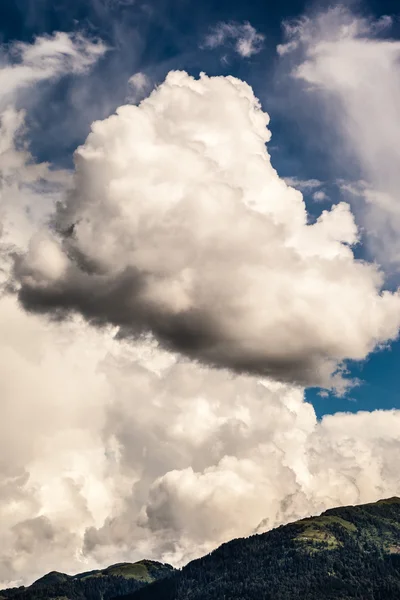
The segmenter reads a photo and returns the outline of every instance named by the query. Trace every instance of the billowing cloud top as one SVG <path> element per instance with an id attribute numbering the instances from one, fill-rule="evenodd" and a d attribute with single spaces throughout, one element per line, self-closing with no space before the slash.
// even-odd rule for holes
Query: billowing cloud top
<path id="1" fill-rule="evenodd" d="M 183 72 L 171 72 L 164 83 L 138 106 L 123 106 L 107 120 L 95 123 L 85 144 L 75 152 L 75 187 L 59 207 L 54 221 L 59 236 L 42 233 L 32 239 L 28 254 L 18 261 L 15 272 L 21 284 L 20 299 L 27 310 L 50 311 L 60 316 L 76 310 L 90 321 L 121 326 L 121 334 L 136 335 L 149 330 L 168 347 L 206 363 L 266 375 L 303 384 L 340 386 L 340 380 L 331 377 L 344 358 L 362 359 L 378 344 L 395 337 L 400 323 L 400 299 L 397 293 L 380 292 L 381 278 L 375 267 L 354 259 L 350 246 L 357 242 L 357 230 L 348 206 L 341 202 L 311 225 L 307 223 L 307 215 L 301 193 L 285 184 L 271 165 L 265 144 L 269 139 L 268 120 L 248 84 L 231 77 L 202 77 L 196 80 Z"/>

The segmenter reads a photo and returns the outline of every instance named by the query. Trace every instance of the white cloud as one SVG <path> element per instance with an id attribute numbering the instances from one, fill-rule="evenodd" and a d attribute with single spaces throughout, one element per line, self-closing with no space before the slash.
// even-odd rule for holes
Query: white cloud
<path id="1" fill-rule="evenodd" d="M 180 563 L 208 551 L 227 539 L 261 530 L 340 504 L 364 502 L 399 493 L 400 483 L 396 460 L 400 447 L 400 411 L 336 415 L 318 423 L 311 405 L 304 402 L 302 389 L 203 367 L 161 351 L 151 339 L 133 344 L 115 339 L 115 331 L 93 329 L 78 319 L 65 323 L 48 323 L 41 317 L 25 314 L 12 297 L 1 299 L 0 388 L 3 416 L 0 426 L 0 453 L 8 459 L 0 462 L 0 539 L 0 580 L 6 585 L 7 581 L 26 582 L 52 569 L 74 572 L 115 562 L 150 557 Z"/>
<path id="2" fill-rule="evenodd" d="M 282 54 L 287 54 L 296 65 L 292 72 L 294 76 L 308 84 L 308 94 L 316 94 L 327 111 L 326 126 L 341 132 L 345 147 L 358 162 L 368 193 L 356 202 L 352 199 L 358 220 L 368 230 L 367 243 L 373 256 L 385 267 L 398 268 L 400 260 L 399 234 L 400 230 L 399 177 L 399 159 L 398 140 L 400 133 L 400 72 L 399 68 L 400 42 L 389 38 L 387 33 L 393 21 L 389 16 L 376 20 L 357 16 L 343 8 L 334 8 L 310 18 L 304 18 L 298 22 L 287 25 L 287 43 L 277 49 Z"/>
<path id="3" fill-rule="evenodd" d="M 321 189 L 324 183 L 317 179 L 307 179 L 303 180 L 299 178 L 295 177 L 285 177 L 284 180 L 287 185 L 295 188 L 307 194 L 311 194 L 313 199 L 318 202 L 321 201 L 328 200 L 329 198 L 325 191 Z"/>
<path id="4" fill-rule="evenodd" d="M 135 90 L 142 91 L 148 88 L 150 84 L 148 77 L 143 73 L 141 72 L 137 72 L 129 78 L 128 82 Z"/>
<path id="5" fill-rule="evenodd" d="M 314 192 L 312 196 L 313 200 L 314 200 L 318 202 L 324 201 L 329 199 L 329 198 L 324 190 L 319 190 L 315 192 Z"/>
<path id="6" fill-rule="evenodd" d="M 242 24 L 231 22 L 230 23 L 222 22 L 216 25 L 205 38 L 204 46 L 213 49 L 228 44 L 233 43 L 234 49 L 241 57 L 246 58 L 258 53 L 262 50 L 265 36 L 257 31 L 250 23 L 246 22 Z"/>
<path id="7" fill-rule="evenodd" d="M 78 34 L 57 33 L 52 36 L 40 36 L 31 45 L 19 42 L 0 48 L 0 192 L 1 246 L 9 251 L 0 258 L 0 272 L 3 272 L 2 279 L 6 277 L 9 252 L 35 231 L 39 222 L 43 223 L 45 216 L 53 212 L 55 203 L 68 187 L 70 174 L 65 171 L 51 169 L 47 163 L 36 164 L 30 153 L 25 137 L 25 111 L 16 109 L 21 92 L 29 90 L 29 96 L 39 95 L 35 87 L 38 82 L 58 78 L 69 73 L 82 74 L 94 64 L 107 50 L 103 42 L 90 40 Z"/>
<path id="8" fill-rule="evenodd" d="M 86 143 L 77 150 L 74 188 L 54 218 L 61 237 L 45 244 L 32 241 L 31 252 L 16 265 L 21 287 L 20 299 L 29 309 L 55 311 L 58 315 L 77 309 L 90 320 L 120 325 L 127 335 L 151 330 L 165 345 L 209 364 L 258 373 L 297 383 L 342 387 L 342 377 L 332 375 L 346 357 L 361 361 L 376 345 L 396 337 L 400 322 L 399 295 L 381 291 L 382 278 L 374 266 L 354 259 L 350 246 L 359 238 L 348 204 L 340 203 L 324 213 L 310 226 L 301 193 L 287 186 L 272 167 L 264 144 L 269 138 L 268 121 L 248 85 L 231 77 L 193 79 L 185 73 L 171 72 L 166 81 L 138 106 L 122 106 L 112 118 L 94 124 Z M 46 277 L 48 257 L 43 250 L 51 243 L 53 264 L 63 265 L 58 277 Z"/>
<path id="9" fill-rule="evenodd" d="M 11 49 L 4 50 L 0 55 L 0 108 L 4 108 L 5 103 L 13 102 L 15 93 L 19 90 L 43 80 L 47 80 L 68 73 L 81 73 L 93 65 L 106 50 L 106 46 L 102 42 L 89 40 L 81 35 L 73 35 L 59 32 L 51 36 L 38 36 L 33 44 L 28 44 L 20 42 L 14 43 Z"/>
<path id="10" fill-rule="evenodd" d="M 151 88 L 151 82 L 147 75 L 141 72 L 137 72 L 129 78 L 128 82 L 128 86 L 129 90 L 125 101 L 135 104 L 146 96 L 149 92 Z"/>
<path id="11" fill-rule="evenodd" d="M 304 180 L 296 177 L 285 177 L 284 180 L 287 185 L 293 187 L 302 191 L 308 192 L 321 187 L 324 183 L 316 179 L 308 179 Z"/>

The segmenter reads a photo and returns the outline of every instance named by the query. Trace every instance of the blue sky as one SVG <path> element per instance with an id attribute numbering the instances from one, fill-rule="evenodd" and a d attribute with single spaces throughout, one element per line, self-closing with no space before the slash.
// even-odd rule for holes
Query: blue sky
<path id="1" fill-rule="evenodd" d="M 40 103 L 33 103 L 28 114 L 28 121 L 32 134 L 31 149 L 34 155 L 55 165 L 70 165 L 73 149 L 84 140 L 92 121 L 107 116 L 126 99 L 127 80 L 131 74 L 141 70 L 155 83 L 161 82 L 170 69 L 184 69 L 194 75 L 204 70 L 210 75 L 231 74 L 249 82 L 271 118 L 272 142 L 270 147 L 273 163 L 281 176 L 305 179 L 316 178 L 326 183 L 325 190 L 336 179 L 354 174 L 357 166 L 346 161 L 333 163 L 327 147 L 335 141 L 316 115 L 310 115 L 310 111 L 299 110 L 298 97 L 290 99 L 291 89 L 277 75 L 276 45 L 282 41 L 282 22 L 320 7 L 299 1 L 278 3 L 255 0 L 246 3 L 229 1 L 192 3 L 184 0 L 130 3 L 116 0 L 99 0 L 91 2 L 40 0 L 4 0 L 0 5 L 1 39 L 6 44 L 15 40 L 31 41 L 35 36 L 56 31 L 85 31 L 104 40 L 112 48 L 87 77 L 85 85 L 77 84 L 73 77 L 67 78 L 43 91 Z M 400 408 L 399 388 L 400 382 L 400 343 L 393 343 L 390 348 L 375 353 L 363 363 L 349 366 L 350 375 L 360 379 L 360 384 L 344 397 L 320 397 L 318 389 L 309 389 L 306 396 L 314 405 L 318 415 L 340 411 L 370 410 L 374 408 Z M 202 49 L 200 45 L 208 31 L 220 21 L 250 22 L 254 28 L 265 36 L 264 50 L 245 60 L 229 49 Z M 396 1 L 372 2 L 357 8 L 376 17 L 396 12 Z M 316 204 L 304 193 L 310 215 L 318 215 L 321 210 L 340 198 L 334 185 L 330 190 L 328 203 Z M 359 246 L 355 251 L 358 256 L 363 257 L 363 247 Z"/>

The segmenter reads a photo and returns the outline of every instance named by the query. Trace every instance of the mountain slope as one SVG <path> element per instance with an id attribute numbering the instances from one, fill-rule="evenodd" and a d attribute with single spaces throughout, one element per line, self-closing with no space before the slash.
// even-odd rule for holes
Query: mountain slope
<path id="1" fill-rule="evenodd" d="M 107 600 L 112 597 L 119 596 L 130 593 L 146 585 L 169 575 L 174 571 L 170 565 L 144 560 L 136 563 L 122 563 L 114 565 L 102 570 L 96 570 L 79 574 L 72 576 L 54 571 L 34 582 L 31 586 L 6 590 L 0 590 L 0 600 L 87 600 Z"/>
<path id="2" fill-rule="evenodd" d="M 267 533 L 233 541 L 225 544 L 209 555 L 193 562 L 163 581 L 151 585 L 125 598 L 127 600 L 300 600 L 400 600 L 400 499 L 392 498 L 372 504 L 331 509 L 319 516 L 302 520 L 276 529 Z"/>

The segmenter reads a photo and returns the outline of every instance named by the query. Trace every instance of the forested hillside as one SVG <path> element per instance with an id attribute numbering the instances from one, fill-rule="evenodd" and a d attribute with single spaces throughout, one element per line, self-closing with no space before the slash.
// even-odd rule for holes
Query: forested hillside
<path id="1" fill-rule="evenodd" d="M 393 498 L 368 505 L 331 509 L 317 517 L 302 520 L 276 529 L 270 532 L 245 539 L 237 539 L 225 544 L 209 555 L 192 562 L 169 578 L 151 585 L 129 596 L 129 600 L 335 600 L 400 600 L 400 499 Z"/>
<path id="2" fill-rule="evenodd" d="M 53 571 L 38 580 L 28 587 L 13 588 L 6 590 L 0 590 L 0 600 L 108 600 L 112 597 L 120 596 L 134 591 L 169 574 L 173 571 L 172 566 L 152 561 L 144 560 L 136 563 L 123 563 L 114 565 L 102 570 L 96 570 L 72 576 Z"/>

